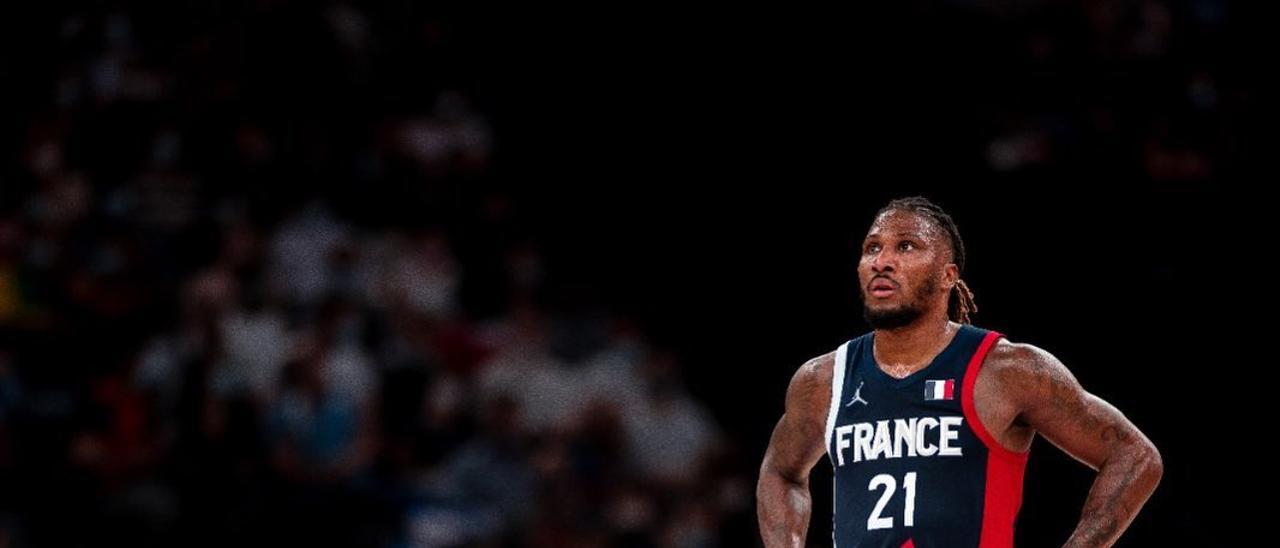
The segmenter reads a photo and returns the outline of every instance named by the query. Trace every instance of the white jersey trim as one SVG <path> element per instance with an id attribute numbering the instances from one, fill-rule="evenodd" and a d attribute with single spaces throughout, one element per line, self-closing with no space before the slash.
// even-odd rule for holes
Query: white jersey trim
<path id="1" fill-rule="evenodd" d="M 835 460 L 830 451 L 833 431 L 842 396 L 848 347 L 851 341 L 846 341 L 837 349 L 835 359 L 831 384 L 831 399 L 825 429 L 824 445 L 829 458 Z"/>

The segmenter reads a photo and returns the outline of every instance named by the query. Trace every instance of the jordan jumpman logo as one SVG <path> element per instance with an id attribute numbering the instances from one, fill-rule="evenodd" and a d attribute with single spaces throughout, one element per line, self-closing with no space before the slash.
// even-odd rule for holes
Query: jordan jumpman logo
<path id="1" fill-rule="evenodd" d="M 863 385 L 865 381 L 860 381 L 859 387 L 855 391 L 854 398 L 845 406 L 847 407 L 852 405 L 856 402 L 861 402 L 865 405 L 870 405 L 867 401 L 860 396 L 860 392 Z"/>

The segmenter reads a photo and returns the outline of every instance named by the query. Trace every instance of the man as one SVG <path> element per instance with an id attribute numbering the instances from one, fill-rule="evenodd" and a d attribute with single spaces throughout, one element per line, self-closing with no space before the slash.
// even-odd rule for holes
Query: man
<path id="1" fill-rule="evenodd" d="M 954 222 L 940 207 L 919 196 L 892 201 L 879 212 L 864 240 L 858 270 L 865 317 L 873 330 L 805 363 L 795 373 L 786 392 L 785 412 L 774 430 L 761 467 L 757 490 L 757 516 L 766 548 L 804 547 L 811 506 L 808 482 L 810 470 L 825 451 L 834 468 L 833 544 L 838 547 L 1011 547 L 1029 449 L 1036 432 L 1097 472 L 1078 525 L 1064 546 L 1111 546 L 1130 524 L 1163 475 L 1161 456 L 1150 440 L 1115 407 L 1084 390 L 1073 375 L 1055 356 L 1031 344 L 1010 342 L 1002 334 L 970 325 L 969 314 L 976 312 L 971 291 L 961 279 L 965 261 L 964 246 Z"/>

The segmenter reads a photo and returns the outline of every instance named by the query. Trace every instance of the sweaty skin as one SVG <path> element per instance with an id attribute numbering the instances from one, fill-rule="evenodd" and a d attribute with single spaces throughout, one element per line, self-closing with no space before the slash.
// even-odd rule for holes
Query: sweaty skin
<path id="1" fill-rule="evenodd" d="M 1114 406 L 1083 389 L 1073 374 L 1054 355 L 1033 345 L 1001 338 L 990 350 L 974 383 L 974 405 L 979 419 L 999 444 L 1012 451 L 1027 451 L 1037 432 L 1062 451 L 1098 472 L 1076 528 L 1064 547 L 1110 547 L 1129 525 L 1159 483 L 1163 473 L 1162 457 L 1152 442 Z M 946 293 L 959 277 L 954 263 L 943 266 L 946 246 L 929 222 L 912 213 L 892 212 L 879 216 L 869 232 L 859 272 L 863 295 L 869 307 L 891 307 L 914 299 L 927 307 L 925 314 L 909 327 L 877 331 L 875 359 L 885 372 L 899 379 L 926 365 L 948 342 L 960 325 L 946 318 Z M 757 517 L 765 548 L 799 548 L 805 545 L 811 510 L 809 471 L 826 452 L 825 423 L 829 410 L 835 351 L 808 360 L 795 371 L 786 390 L 784 413 L 774 429 L 760 469 L 757 490 Z M 891 278 L 899 288 L 892 295 L 871 299 L 867 287 L 878 276 Z"/>

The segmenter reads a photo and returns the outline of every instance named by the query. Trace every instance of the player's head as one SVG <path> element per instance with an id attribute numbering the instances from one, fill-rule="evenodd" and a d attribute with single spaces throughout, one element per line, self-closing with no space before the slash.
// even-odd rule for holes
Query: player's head
<path id="1" fill-rule="evenodd" d="M 891 329 L 908 325 L 931 311 L 944 311 L 949 319 L 964 323 L 970 323 L 969 315 L 977 311 L 972 293 L 960 278 L 965 262 L 964 246 L 955 223 L 947 213 L 926 198 L 915 196 L 891 201 L 879 211 L 862 243 L 858 272 L 865 319 L 874 329 Z"/>

